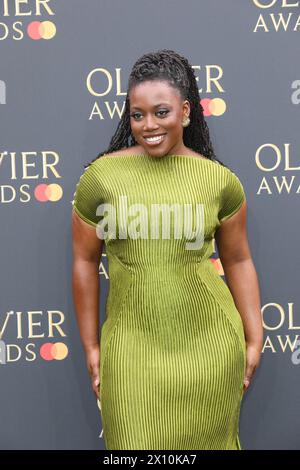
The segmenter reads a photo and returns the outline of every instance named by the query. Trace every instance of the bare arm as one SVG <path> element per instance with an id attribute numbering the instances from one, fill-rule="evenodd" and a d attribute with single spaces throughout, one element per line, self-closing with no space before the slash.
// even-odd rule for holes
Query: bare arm
<path id="1" fill-rule="evenodd" d="M 238 212 L 228 219 L 222 222 L 215 234 L 215 238 L 217 245 L 227 284 L 233 296 L 234 300 L 243 322 L 248 353 L 248 362 L 247 373 L 248 381 L 250 384 L 250 379 L 259 363 L 263 342 L 263 328 L 261 314 L 261 306 L 259 284 L 257 275 L 252 258 L 247 235 L 247 203 L 245 201 Z"/>
<path id="2" fill-rule="evenodd" d="M 73 252 L 72 281 L 73 297 L 81 339 L 86 355 L 87 366 L 92 379 L 92 384 L 94 391 L 99 399 L 98 387 L 99 383 L 100 348 L 99 341 L 99 297 L 100 293 L 99 280 L 99 265 L 101 257 L 103 245 L 103 240 L 97 237 L 95 228 L 81 219 L 73 209 L 72 214 L 72 244 Z"/>

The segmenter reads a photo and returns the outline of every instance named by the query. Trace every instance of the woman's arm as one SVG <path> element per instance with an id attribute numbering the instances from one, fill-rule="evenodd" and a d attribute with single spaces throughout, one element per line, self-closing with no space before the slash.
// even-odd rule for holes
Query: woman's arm
<path id="1" fill-rule="evenodd" d="M 227 284 L 233 296 L 237 308 L 241 316 L 244 327 L 247 350 L 247 367 L 245 381 L 245 389 L 249 386 L 253 374 L 259 363 L 263 344 L 263 327 L 261 313 L 261 307 L 259 283 L 256 271 L 253 262 L 247 236 L 247 204 L 245 200 L 241 207 L 236 214 L 221 223 L 215 234 L 215 238 L 217 245 Z"/>
<path id="2" fill-rule="evenodd" d="M 81 340 L 85 351 L 87 366 L 91 377 L 93 389 L 99 399 L 99 368 L 100 364 L 99 323 L 99 296 L 100 292 L 99 281 L 99 265 L 101 257 L 103 245 L 103 240 L 97 237 L 96 230 L 93 226 L 87 223 L 80 218 L 73 209 L 72 214 L 72 244 L 73 252 L 72 281 L 73 297 L 80 334 Z"/>

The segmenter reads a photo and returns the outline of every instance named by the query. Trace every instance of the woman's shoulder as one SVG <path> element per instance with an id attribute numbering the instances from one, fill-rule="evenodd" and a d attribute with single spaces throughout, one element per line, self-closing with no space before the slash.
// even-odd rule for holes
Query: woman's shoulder
<path id="1" fill-rule="evenodd" d="M 131 150 L 135 148 L 134 147 L 130 147 L 123 149 L 112 152 L 106 153 L 101 154 L 101 155 L 86 165 L 86 170 L 92 171 L 92 168 L 95 172 L 98 168 L 98 171 L 102 166 L 102 164 L 115 158 L 115 161 L 119 160 L 118 157 L 129 155 L 139 155 L 139 153 L 135 150 Z"/>
<path id="2" fill-rule="evenodd" d="M 136 145 L 107 153 L 104 153 L 90 163 L 85 169 L 96 173 L 105 167 L 107 162 L 110 162 L 114 159 L 115 162 L 120 160 L 119 157 L 126 156 L 133 156 L 135 155 L 140 156 L 144 153 L 140 146 Z M 203 155 L 199 153 L 190 151 L 187 155 L 187 157 L 203 160 L 209 161 L 211 164 L 211 168 L 215 169 L 216 174 L 221 175 L 225 178 L 234 178 L 238 176 L 235 171 L 227 166 L 216 159 L 210 159 Z"/>
<path id="3" fill-rule="evenodd" d="M 238 171 L 224 163 L 224 164 L 220 162 L 217 160 L 211 160 L 217 165 L 215 165 L 219 172 L 228 178 L 238 178 Z"/>
<path id="4" fill-rule="evenodd" d="M 101 159 L 108 158 L 112 158 L 120 156 L 131 155 L 140 155 L 141 153 L 139 146 L 132 146 L 130 147 L 129 147 L 114 151 L 114 152 L 105 153 L 99 157 L 99 161 Z"/>

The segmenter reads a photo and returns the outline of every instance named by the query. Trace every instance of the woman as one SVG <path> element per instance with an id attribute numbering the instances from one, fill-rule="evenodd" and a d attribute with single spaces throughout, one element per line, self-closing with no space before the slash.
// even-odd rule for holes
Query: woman
<path id="1" fill-rule="evenodd" d="M 239 178 L 215 157 L 204 117 L 194 72 L 186 59 L 173 51 L 165 49 L 142 56 L 135 64 L 129 79 L 125 110 L 108 148 L 86 166 L 74 194 L 72 219 L 73 235 L 73 291 L 79 327 L 94 391 L 100 402 L 104 438 L 107 449 L 241 449 L 239 437 L 239 417 L 242 398 L 259 364 L 263 338 L 258 280 L 247 241 L 245 192 Z M 106 318 L 102 326 L 99 345 L 99 264 L 104 241 L 108 258 L 110 285 L 106 308 Z M 171 220 L 169 211 L 164 211 L 161 224 L 170 231 L 157 236 L 157 211 L 154 218 L 152 210 L 156 204 L 169 208 L 190 209 L 183 217 Z M 227 284 L 220 277 L 210 260 L 215 237 Z M 185 221 L 184 235 L 178 236 L 178 228 L 182 228 Z M 197 230 L 191 224 L 196 216 Z"/>

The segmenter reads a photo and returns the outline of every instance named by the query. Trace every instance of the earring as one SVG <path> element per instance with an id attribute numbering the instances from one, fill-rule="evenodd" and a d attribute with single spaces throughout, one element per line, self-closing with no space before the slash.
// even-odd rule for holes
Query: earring
<path id="1" fill-rule="evenodd" d="M 190 123 L 190 117 L 189 119 L 188 115 L 184 121 L 182 121 L 182 125 L 183 127 L 187 127 Z"/>

